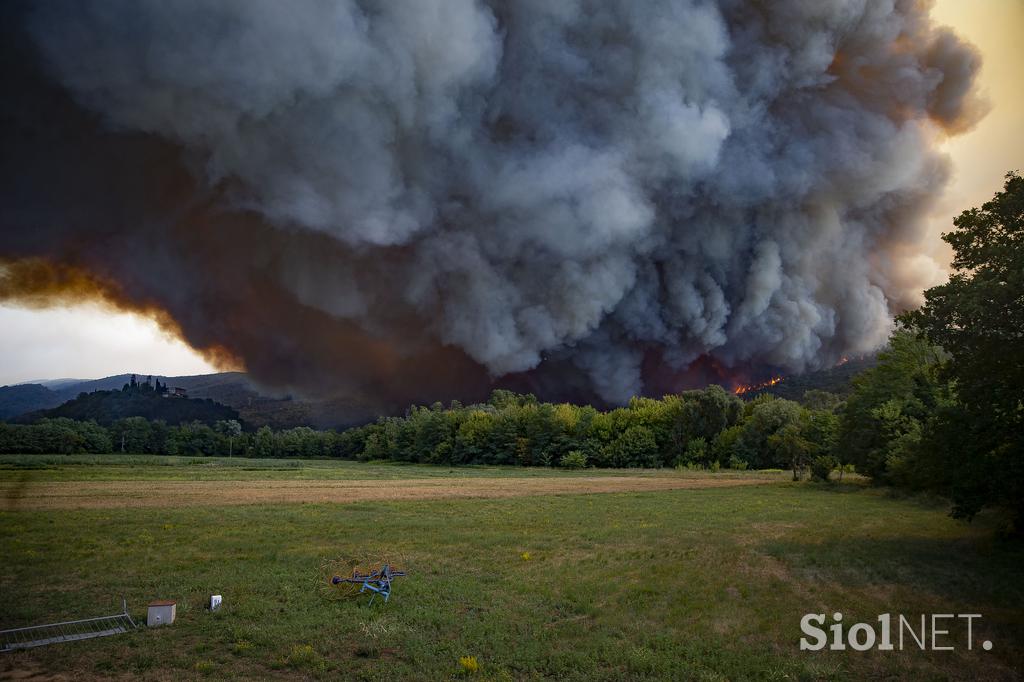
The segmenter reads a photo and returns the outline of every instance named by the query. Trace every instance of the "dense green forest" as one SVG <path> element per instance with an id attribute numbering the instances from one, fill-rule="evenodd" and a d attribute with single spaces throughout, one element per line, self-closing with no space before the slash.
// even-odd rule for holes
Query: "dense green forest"
<path id="1" fill-rule="evenodd" d="M 829 409 L 807 409 L 793 402 L 764 395 L 746 403 L 717 386 L 658 399 L 635 398 L 628 406 L 604 412 L 592 407 L 539 402 L 534 396 L 495 390 L 487 403 L 465 406 L 456 403 L 412 408 L 402 417 L 383 417 L 375 423 L 342 431 L 320 431 L 304 427 L 275 431 L 265 426 L 253 433 L 243 433 L 237 420 L 220 420 L 210 424 L 193 422 L 175 426 L 141 417 L 120 418 L 106 427 L 90 421 L 46 417 L 31 424 L 0 424 L 0 452 L 114 452 L 197 455 L 236 454 L 254 457 L 331 457 L 447 464 L 506 464 L 584 467 L 730 466 L 736 468 L 789 466 L 794 460 L 792 445 L 773 437 L 792 424 L 813 441 L 831 438 L 837 423 L 833 408 L 839 400 L 819 399 L 832 405 Z M 816 454 L 819 448 L 809 448 L 806 455 Z"/>
<path id="2" fill-rule="evenodd" d="M 634 398 L 628 405 L 603 412 L 591 406 L 539 402 L 536 397 L 498 390 L 483 404 L 412 407 L 401 417 L 383 417 L 374 423 L 341 431 L 321 431 L 303 427 L 275 431 L 267 427 L 244 433 L 233 410 L 175 424 L 170 419 L 120 416 L 105 405 L 143 399 L 171 405 L 189 401 L 159 397 L 160 387 L 126 386 L 123 391 L 79 396 L 81 409 L 102 408 L 111 419 L 59 409 L 31 424 L 0 424 L 0 453 L 95 453 L 118 452 L 196 455 L 233 454 L 251 457 L 327 457 L 446 464 L 510 464 L 527 466 L 598 467 L 789 468 L 797 479 L 809 475 L 825 482 L 851 468 L 879 483 L 940 493 L 952 500 L 954 516 L 969 518 L 990 505 L 1010 510 L 1019 530 L 1024 528 L 1024 295 L 1024 179 L 1011 172 L 1003 190 L 981 208 L 963 212 L 954 222 L 955 229 L 943 236 L 956 253 L 949 283 L 925 291 L 925 306 L 901 316 L 887 347 L 840 394 L 807 389 L 798 402 L 763 393 L 746 402 L 718 386 L 658 398 Z"/>

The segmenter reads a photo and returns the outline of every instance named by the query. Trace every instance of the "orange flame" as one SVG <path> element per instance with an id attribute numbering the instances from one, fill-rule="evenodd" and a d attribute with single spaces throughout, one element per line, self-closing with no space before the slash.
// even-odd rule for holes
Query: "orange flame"
<path id="1" fill-rule="evenodd" d="M 775 376 L 767 380 L 758 384 L 739 385 L 734 388 L 734 395 L 743 395 L 750 392 L 770 387 L 776 385 L 784 380 L 784 376 Z"/>

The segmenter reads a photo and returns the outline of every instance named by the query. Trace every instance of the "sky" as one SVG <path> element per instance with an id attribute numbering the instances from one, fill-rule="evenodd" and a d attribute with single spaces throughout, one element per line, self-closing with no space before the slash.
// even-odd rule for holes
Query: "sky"
<path id="1" fill-rule="evenodd" d="M 1024 0 L 938 0 L 932 14 L 938 23 L 950 26 L 981 50 L 984 61 L 979 82 L 992 107 L 987 117 L 972 131 L 942 143 L 953 162 L 955 176 L 931 217 L 931 235 L 921 267 L 934 269 L 935 284 L 944 280 L 950 253 L 938 236 L 951 226 L 951 219 L 963 209 L 983 203 L 1001 186 L 1003 174 L 1010 169 L 1024 169 L 1024 136 L 1019 134 L 1024 117 L 1024 97 L 1019 86 L 1019 69 L 1024 60 Z M 182 342 L 163 333 L 152 320 L 94 305 L 79 305 L 65 308 L 29 309 L 0 304 L 0 385 L 43 379 L 72 378 L 94 378 L 126 372 L 165 375 L 201 374 L 217 370 Z"/>
<path id="2" fill-rule="evenodd" d="M 984 59 L 980 79 L 981 90 L 986 94 L 992 109 L 976 128 L 964 135 L 947 140 L 943 147 L 953 160 L 955 170 L 953 179 L 933 215 L 936 250 L 932 253 L 941 259 L 941 263 L 948 263 L 950 254 L 947 245 L 939 240 L 939 233 L 950 230 L 952 218 L 961 211 L 985 203 L 1002 185 L 1003 177 L 1008 170 L 1024 170 L 1024 137 L 1020 134 L 1024 121 L 1024 91 L 1021 87 L 1021 66 L 1024 62 L 1024 0 L 941 0 L 935 4 L 932 15 L 938 23 L 950 26 L 980 49 Z"/>
<path id="3" fill-rule="evenodd" d="M 130 372 L 171 376 L 201 374 L 217 371 L 183 342 L 166 334 L 150 319 L 94 305 L 80 305 L 66 308 L 32 309 L 0 306 L 0 376 L 0 384 L 11 384 L 37 380 L 69 378 L 90 379 Z"/>

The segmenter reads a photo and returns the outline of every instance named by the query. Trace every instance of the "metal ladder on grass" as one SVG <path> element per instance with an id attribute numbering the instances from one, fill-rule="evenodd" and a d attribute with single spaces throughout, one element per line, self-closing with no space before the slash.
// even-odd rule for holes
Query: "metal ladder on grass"
<path id="1" fill-rule="evenodd" d="M 0 651 L 10 651 L 30 648 L 52 644 L 120 634 L 138 627 L 129 614 L 127 608 L 126 601 L 122 600 L 122 612 L 114 615 L 4 630 L 0 631 Z"/>

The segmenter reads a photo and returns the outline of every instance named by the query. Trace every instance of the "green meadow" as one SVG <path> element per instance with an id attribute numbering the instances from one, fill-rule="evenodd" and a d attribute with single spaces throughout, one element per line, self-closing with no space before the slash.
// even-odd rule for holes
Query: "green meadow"
<path id="1" fill-rule="evenodd" d="M 124 597 L 134 618 L 142 622 L 150 599 L 176 599 L 178 619 L 172 626 L 0 654 L 0 677 L 61 674 L 69 678 L 195 679 L 516 680 L 539 679 L 617 680 L 1018 679 L 1024 666 L 1024 547 L 997 537 L 994 520 L 982 515 L 971 524 L 953 520 L 935 501 L 898 497 L 856 482 L 835 486 L 788 482 L 778 475 L 749 473 L 766 479 L 763 485 L 632 493 L 570 494 L 494 499 L 440 499 L 328 504 L 284 504 L 0 512 L 0 629 L 115 613 Z M 383 478 L 604 475 L 535 469 L 447 468 L 324 462 L 118 458 L 0 458 L 0 481 L 210 480 Z M 959 628 L 950 635 L 955 651 L 799 651 L 800 619 L 805 613 L 842 611 L 845 623 L 874 622 L 877 614 L 979 613 L 970 652 Z M 344 557 L 389 558 L 410 574 L 396 580 L 391 602 L 368 604 L 365 596 L 342 599 L 326 585 L 331 561 Z M 223 594 L 224 606 L 213 614 L 204 608 L 210 593 Z M 643 471 L 630 476 L 684 475 Z"/>

